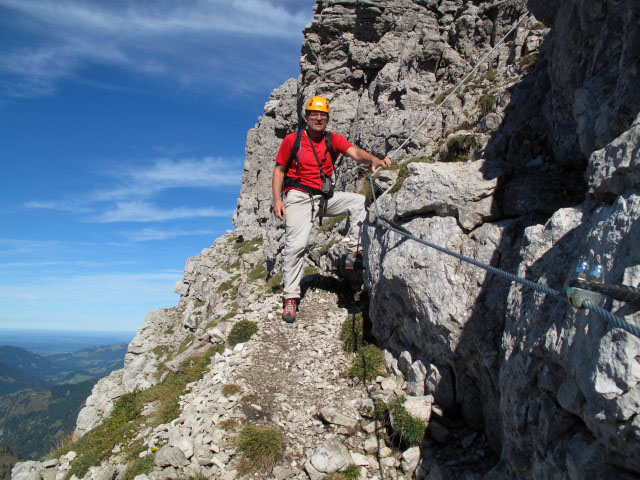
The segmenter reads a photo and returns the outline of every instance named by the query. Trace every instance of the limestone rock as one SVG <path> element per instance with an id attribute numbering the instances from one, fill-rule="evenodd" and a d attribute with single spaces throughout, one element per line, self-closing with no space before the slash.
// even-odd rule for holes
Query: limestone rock
<path id="1" fill-rule="evenodd" d="M 431 409 L 434 399 L 431 395 L 418 397 L 412 396 L 407 397 L 403 405 L 406 410 L 411 416 L 427 423 L 431 417 Z"/>
<path id="2" fill-rule="evenodd" d="M 165 445 L 156 453 L 154 460 L 155 465 L 162 467 L 168 466 L 179 467 L 183 467 L 189 464 L 189 463 L 184 453 L 179 448 Z"/>
<path id="3" fill-rule="evenodd" d="M 326 474 L 335 472 L 347 466 L 351 460 L 351 458 L 347 449 L 343 444 L 336 440 L 327 440 L 309 459 L 309 461 L 314 468 L 319 472 Z"/>
<path id="4" fill-rule="evenodd" d="M 348 417 L 344 415 L 334 408 L 330 407 L 324 407 L 320 409 L 319 414 L 320 418 L 327 422 L 331 424 L 340 425 L 350 429 L 355 427 L 357 424 L 357 420 Z"/>
<path id="5" fill-rule="evenodd" d="M 402 217 L 433 212 L 441 216 L 455 216 L 465 229 L 470 230 L 498 215 L 497 206 L 492 196 L 496 189 L 500 172 L 484 161 L 461 163 L 411 163 L 407 165 L 408 175 L 395 199 L 396 205 L 395 212 L 398 217 Z"/>

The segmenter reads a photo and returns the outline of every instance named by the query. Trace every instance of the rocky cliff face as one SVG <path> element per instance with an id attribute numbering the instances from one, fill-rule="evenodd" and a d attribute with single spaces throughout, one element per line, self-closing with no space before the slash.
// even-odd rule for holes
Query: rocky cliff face
<path id="1" fill-rule="evenodd" d="M 192 365 L 213 346 L 222 345 L 233 326 L 243 320 L 257 321 L 263 331 L 255 342 L 212 356 L 208 370 L 179 401 L 176 419 L 160 424 L 152 419 L 159 400 L 146 402 L 141 430 L 114 448 L 115 454 L 87 474 L 87 478 L 125 477 L 127 459 L 117 452 L 129 445 L 158 447 L 151 479 L 195 474 L 234 479 L 236 451 L 230 434 L 219 427 L 226 419 L 271 421 L 292 439 L 287 448 L 288 464 L 273 473 L 274 478 L 319 478 L 352 462 L 369 468 L 366 478 L 535 479 L 639 478 L 640 340 L 612 326 L 593 313 L 493 276 L 485 271 L 368 223 L 363 232 L 369 314 L 376 343 L 383 348 L 390 378 L 376 382 L 381 398 L 403 393 L 420 404 L 416 414 L 434 413 L 423 445 L 396 455 L 375 445 L 375 427 L 358 417 L 371 400 L 357 395 L 338 373 L 346 367 L 330 336 L 349 309 L 361 308 L 363 303 L 326 293 L 346 289 L 346 284 L 320 282 L 321 275 L 307 276 L 302 322 L 295 331 L 282 331 L 273 287 L 278 284 L 284 229 L 270 214 L 272 164 L 282 138 L 297 127 L 304 99 L 316 94 L 330 98 L 332 111 L 329 129 L 345 134 L 354 144 L 380 156 L 394 150 L 527 9 L 532 13 L 466 84 L 459 90 L 396 157 L 404 166 L 381 173 L 376 183 L 393 189 L 379 199 L 380 212 L 414 234 L 453 251 L 562 291 L 580 259 L 603 265 L 605 283 L 635 285 L 640 281 L 640 168 L 640 103 L 638 79 L 640 6 L 636 0 L 499 1 L 398 0 L 318 0 L 313 21 L 305 29 L 300 75 L 273 91 L 255 128 L 248 132 L 242 191 L 234 218 L 236 229 L 187 262 L 183 280 L 175 286 L 182 297 L 176 308 L 152 312 L 129 349 L 124 368 L 98 383 L 78 421 L 77 436 L 99 425 L 129 393 L 156 389 Z M 339 270 L 345 219 L 320 227 L 310 245 L 309 273 Z M 339 168 L 338 187 L 368 194 L 365 169 L 345 159 Z M 21 466 L 13 478 L 50 478 L 74 466 L 67 455 L 47 466 Z M 343 416 L 317 414 L 325 394 L 310 398 L 289 387 L 291 381 L 331 393 L 325 400 Z M 601 305 L 631 322 L 638 322 L 637 306 L 602 298 Z M 225 384 L 238 384 L 249 399 L 221 391 Z M 270 344 L 269 339 L 289 335 L 287 341 Z M 363 280 L 344 274 L 353 287 Z M 272 378 L 273 369 L 290 373 Z"/>

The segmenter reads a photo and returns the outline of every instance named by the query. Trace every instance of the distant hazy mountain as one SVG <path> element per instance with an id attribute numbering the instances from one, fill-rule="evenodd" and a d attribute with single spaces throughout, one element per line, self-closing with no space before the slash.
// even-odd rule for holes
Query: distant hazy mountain
<path id="1" fill-rule="evenodd" d="M 98 379 L 95 378 L 84 382 L 54 386 L 47 390 L 26 390 L 6 395 L 0 395 L 0 444 L 7 444 L 24 459 L 39 459 L 54 449 L 58 440 L 73 431 L 79 411 Z"/>
<path id="2" fill-rule="evenodd" d="M 47 381 L 55 375 L 58 369 L 42 356 L 34 354 L 20 347 L 8 346 L 0 346 L 0 362 L 8 366 L 18 370 L 24 375 L 29 375 Z M 0 372 L 0 376 L 4 377 L 4 370 Z"/>
<path id="3" fill-rule="evenodd" d="M 0 369 L 0 393 L 15 392 L 27 387 L 18 387 L 23 384 L 33 383 L 33 388 L 42 388 L 47 385 L 37 385 L 25 375 L 37 378 L 49 385 L 65 383 L 78 383 L 92 378 L 105 376 L 112 371 L 123 367 L 127 344 L 119 343 L 114 345 L 100 346 L 86 348 L 74 353 L 43 356 L 31 353 L 22 348 L 13 346 L 0 346 L 0 363 L 14 370 Z"/>
<path id="4" fill-rule="evenodd" d="M 11 476 L 11 470 L 13 466 L 20 458 L 18 455 L 13 449 L 6 445 L 0 444 L 0 480 L 9 480 Z"/>
<path id="5" fill-rule="evenodd" d="M 27 389 L 44 389 L 48 387 L 48 384 L 40 378 L 25 372 L 4 362 L 0 361 L 0 396 L 5 394 Z"/>
<path id="6" fill-rule="evenodd" d="M 126 342 L 117 344 L 85 348 L 76 352 L 43 356 L 35 354 L 17 346 L 0 346 L 0 444 L 5 444 L 24 459 L 38 459 L 52 450 L 58 440 L 73 430 L 78 413 L 96 381 L 100 378 L 123 366 L 127 347 Z M 0 456 L 0 475 L 2 475 L 2 465 L 11 463 Z"/>

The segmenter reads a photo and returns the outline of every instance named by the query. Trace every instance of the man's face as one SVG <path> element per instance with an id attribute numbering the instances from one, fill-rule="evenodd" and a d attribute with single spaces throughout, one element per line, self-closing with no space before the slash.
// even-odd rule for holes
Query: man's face
<path id="1" fill-rule="evenodd" d="M 310 130 L 318 132 L 323 132 L 327 125 L 329 116 L 328 113 L 316 111 L 310 111 L 306 113 L 305 119 Z"/>

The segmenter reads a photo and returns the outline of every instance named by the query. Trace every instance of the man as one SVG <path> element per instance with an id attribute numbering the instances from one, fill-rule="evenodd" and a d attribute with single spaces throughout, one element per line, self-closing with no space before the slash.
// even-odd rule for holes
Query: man
<path id="1" fill-rule="evenodd" d="M 272 179 L 273 209 L 276 217 L 285 221 L 286 236 L 283 273 L 284 281 L 284 305 L 282 319 L 290 324 L 295 321 L 303 269 L 303 258 L 315 218 L 319 215 L 333 217 L 349 212 L 350 218 L 350 229 L 346 242 L 353 253 L 349 254 L 346 261 L 346 268 L 351 268 L 360 252 L 356 251 L 361 227 L 366 215 L 364 196 L 356 193 L 338 192 L 327 192 L 334 167 L 331 150 L 335 151 L 335 159 L 340 154 L 344 154 L 356 161 L 371 167 L 372 172 L 381 166 L 388 166 L 392 163 L 389 157 L 382 159 L 353 146 L 343 135 L 325 132 L 329 118 L 329 103 L 324 97 L 314 96 L 306 104 L 305 119 L 307 126 L 301 133 L 295 132 L 285 137 L 278 153 Z M 282 197 L 284 184 L 284 202 Z"/>

